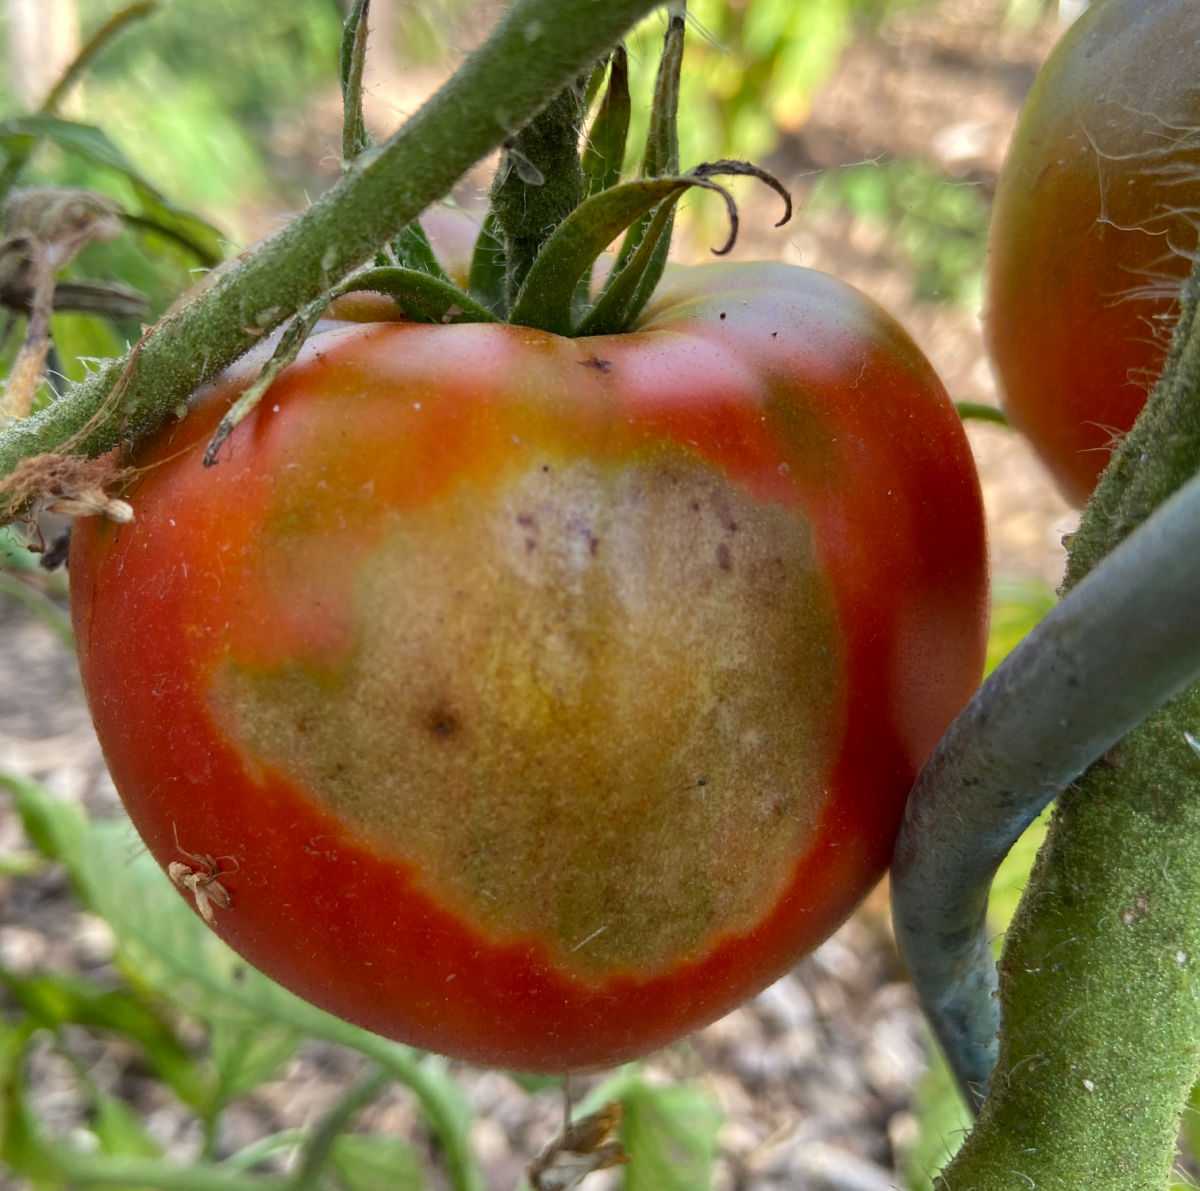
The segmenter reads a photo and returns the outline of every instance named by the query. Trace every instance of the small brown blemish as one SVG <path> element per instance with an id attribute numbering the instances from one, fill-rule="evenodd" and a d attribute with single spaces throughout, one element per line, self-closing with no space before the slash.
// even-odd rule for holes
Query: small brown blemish
<path id="1" fill-rule="evenodd" d="M 727 317 L 727 312 L 723 311 L 719 315 L 720 320 L 725 320 Z"/>
<path id="2" fill-rule="evenodd" d="M 579 362 L 582 366 L 590 368 L 602 373 L 608 373 L 612 368 L 612 361 L 600 358 L 596 356 L 593 356 Z"/>
<path id="3" fill-rule="evenodd" d="M 431 734 L 442 739 L 449 739 L 457 735 L 461 728 L 461 723 L 457 715 L 452 710 L 440 705 L 433 708 L 426 717 L 426 726 Z"/>
<path id="4" fill-rule="evenodd" d="M 727 543 L 722 542 L 717 546 L 716 553 L 717 562 L 720 569 L 727 572 L 732 570 L 732 554 Z"/>
<path id="5" fill-rule="evenodd" d="M 523 527 L 531 529 L 537 529 L 537 522 L 535 516 L 530 513 L 519 513 L 516 517 L 517 524 Z"/>
<path id="6" fill-rule="evenodd" d="M 690 503 L 690 509 L 694 512 L 698 512 L 701 510 L 701 506 L 700 502 L 696 500 L 692 500 Z"/>

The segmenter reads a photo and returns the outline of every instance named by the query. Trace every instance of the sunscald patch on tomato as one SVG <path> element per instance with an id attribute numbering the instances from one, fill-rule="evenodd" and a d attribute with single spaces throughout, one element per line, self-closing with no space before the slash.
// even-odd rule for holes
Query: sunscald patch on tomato
<path id="1" fill-rule="evenodd" d="M 834 614 L 804 523 L 780 507 L 758 504 L 700 464 L 681 459 L 618 468 L 543 455 L 544 461 L 487 487 L 472 483 L 426 509 L 379 512 L 375 547 L 354 562 L 349 607 L 326 613 L 353 625 L 353 644 L 335 668 L 299 657 L 283 666 L 256 666 L 252 655 L 228 657 L 213 674 L 213 714 L 237 751 L 276 772 L 412 871 L 419 886 L 495 942 L 537 940 L 561 969 L 592 980 L 626 970 L 649 976 L 707 952 L 719 936 L 749 930 L 774 907 L 822 812 L 841 727 L 843 697 Z M 337 570 L 336 542 L 325 559 L 311 559 L 317 576 Z M 325 600 L 320 580 L 307 583 L 304 599 Z M 276 593 L 282 606 L 297 595 L 290 584 Z"/>

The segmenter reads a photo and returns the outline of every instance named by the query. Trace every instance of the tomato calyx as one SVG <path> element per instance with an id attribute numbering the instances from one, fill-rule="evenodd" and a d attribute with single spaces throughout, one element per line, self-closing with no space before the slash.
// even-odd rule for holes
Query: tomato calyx
<path id="1" fill-rule="evenodd" d="M 733 175 L 756 177 L 783 198 L 782 226 L 791 218 L 792 204 L 788 190 L 769 172 L 749 162 L 723 159 L 680 172 L 678 146 L 678 106 L 685 26 L 684 4 L 677 4 L 668 19 L 639 179 L 621 182 L 631 108 L 626 51 L 620 45 L 588 75 L 575 80 L 507 142 L 492 192 L 491 206 L 475 239 L 465 286 L 458 285 L 440 261 L 421 222 L 413 221 L 377 252 L 373 263 L 302 309 L 286 327 L 265 367 L 222 418 L 202 458 L 206 467 L 214 466 L 229 435 L 292 361 L 333 300 L 368 290 L 388 296 L 404 321 L 436 324 L 506 322 L 570 337 L 623 333 L 633 328 L 664 274 L 677 202 L 692 187 L 714 191 L 724 200 L 730 233 L 713 254 L 726 255 L 736 244 L 740 218 L 733 196 L 714 178 Z M 371 147 L 362 114 L 362 76 L 369 0 L 358 0 L 346 21 L 342 42 L 343 154 L 345 166 Z M 622 232 L 622 244 L 602 286 L 594 293 L 592 281 L 597 262 Z M 607 75 L 607 85 L 586 135 L 581 136 L 587 111 Z"/>
<path id="2" fill-rule="evenodd" d="M 783 185 L 765 170 L 744 161 L 720 160 L 681 172 L 678 145 L 678 108 L 686 24 L 684 3 L 671 4 L 638 180 L 621 182 L 631 111 L 627 55 L 623 45 L 565 88 L 537 116 L 508 139 L 491 191 L 491 205 L 476 240 L 465 290 L 459 290 L 438 261 L 419 222 L 411 223 L 375 260 L 376 269 L 399 266 L 424 276 L 389 276 L 386 289 L 408 321 L 443 322 L 447 308 L 463 312 L 456 321 L 505 321 L 568 336 L 620 333 L 632 328 L 661 279 L 670 247 L 675 205 L 687 189 L 694 186 L 719 192 L 730 216 L 730 237 L 713 253 L 725 255 L 737 241 L 738 213 L 731 195 L 711 179 L 732 174 L 755 176 L 777 191 L 786 203 L 781 225 L 791 217 L 791 199 Z M 368 146 L 361 113 L 362 29 L 368 5 L 360 0 L 347 20 L 343 41 L 344 151 L 348 160 Z M 624 232 L 623 242 L 602 289 L 593 295 L 592 276 L 597 259 Z M 584 135 L 587 113 L 607 78 L 602 97 Z M 369 271 L 357 280 L 380 281 Z"/>

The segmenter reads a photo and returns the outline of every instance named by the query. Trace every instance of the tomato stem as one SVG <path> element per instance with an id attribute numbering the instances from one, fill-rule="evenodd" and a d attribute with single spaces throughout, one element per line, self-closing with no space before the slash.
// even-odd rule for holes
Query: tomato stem
<path id="1" fill-rule="evenodd" d="M 584 116 L 584 91 L 587 79 L 577 79 L 562 90 L 536 117 L 505 143 L 505 150 L 491 191 L 491 208 L 505 244 L 506 294 L 511 306 L 543 245 L 579 204 L 584 194 L 584 177 L 578 148 Z"/>
<path id="2" fill-rule="evenodd" d="M 1200 570 L 1200 279 L 1189 281 L 1167 369 L 1134 429 L 1118 449 L 1071 544 L 1064 602 L 991 677 L 939 746 L 913 791 L 893 866 L 896 933 L 934 1027 L 968 1099 L 977 1106 L 990 1082 L 986 1113 L 944 1176 L 944 1186 L 1008 1186 L 1015 1171 L 1037 1186 L 1162 1187 L 1173 1160 L 1178 1121 L 1195 1077 L 1200 1038 L 1192 972 L 1200 951 L 1200 805 L 1197 774 L 1200 751 L 1200 631 L 1194 613 Z M 995 868 L 1022 828 L 1065 786 L 1039 862 L 1007 937 L 998 980 L 984 923 L 987 893 Z"/>

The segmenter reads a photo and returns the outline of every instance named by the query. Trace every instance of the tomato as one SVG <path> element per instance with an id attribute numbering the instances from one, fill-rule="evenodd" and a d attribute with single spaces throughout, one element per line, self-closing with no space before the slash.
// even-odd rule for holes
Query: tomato
<path id="1" fill-rule="evenodd" d="M 1200 45 L 1200 5 L 1193 0 L 1105 0 L 1078 19 L 1046 61 L 1024 107 L 999 183 L 993 215 L 985 329 L 1003 400 L 1012 421 L 1027 434 L 1068 500 L 1082 505 L 1093 489 L 1115 441 L 1132 426 L 1161 368 L 1177 308 L 1177 295 L 1197 245 L 1196 212 L 1200 207 L 1200 91 L 1195 84 L 1197 49 Z"/>
<path id="2" fill-rule="evenodd" d="M 215 930 L 253 964 L 311 1001 L 382 1034 L 483 1063 L 555 1071 L 612 1064 L 657 1047 L 717 1017 L 771 981 L 839 924 L 885 869 L 913 776 L 980 677 L 987 611 L 985 547 L 979 486 L 960 424 L 933 371 L 901 329 L 868 300 L 834 279 L 785 265 L 720 265 L 672 272 L 634 333 L 573 340 L 514 325 L 336 324 L 315 335 L 208 470 L 199 460 L 218 418 L 255 370 L 238 368 L 138 453 L 131 525 L 81 522 L 71 548 L 72 603 L 83 681 L 114 780 L 145 843 Z"/>

